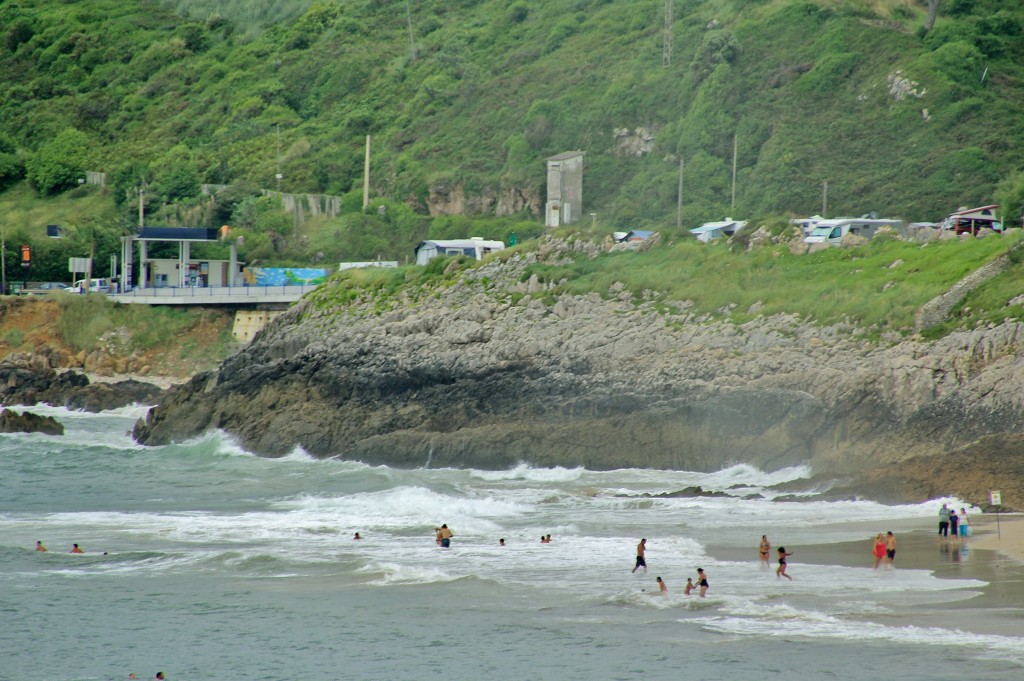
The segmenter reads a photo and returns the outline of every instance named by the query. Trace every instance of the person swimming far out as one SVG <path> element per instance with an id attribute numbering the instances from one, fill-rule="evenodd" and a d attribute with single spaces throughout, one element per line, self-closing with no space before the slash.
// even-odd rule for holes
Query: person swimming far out
<path id="1" fill-rule="evenodd" d="M 37 540 L 35 548 L 35 550 L 41 552 L 45 552 L 48 550 L 42 543 L 42 542 Z"/>
<path id="2" fill-rule="evenodd" d="M 79 547 L 79 546 L 76 542 L 75 544 L 74 542 L 73 547 L 69 553 L 76 554 L 81 554 L 85 552 Z"/>
<path id="3" fill-rule="evenodd" d="M 355 532 L 353 538 L 353 540 L 361 540 L 362 538 L 359 532 Z"/>

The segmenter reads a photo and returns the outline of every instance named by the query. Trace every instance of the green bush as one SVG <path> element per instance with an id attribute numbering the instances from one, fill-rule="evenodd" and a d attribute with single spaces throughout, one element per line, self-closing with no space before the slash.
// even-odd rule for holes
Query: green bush
<path id="1" fill-rule="evenodd" d="M 26 175 L 36 189 L 44 195 L 51 195 L 78 185 L 78 180 L 84 178 L 87 164 L 89 140 L 85 134 L 77 130 L 69 128 L 59 133 L 26 160 Z"/>

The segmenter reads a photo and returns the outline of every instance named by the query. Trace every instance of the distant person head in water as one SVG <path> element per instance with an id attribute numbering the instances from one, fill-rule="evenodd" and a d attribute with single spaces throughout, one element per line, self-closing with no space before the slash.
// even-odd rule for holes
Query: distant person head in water
<path id="1" fill-rule="evenodd" d="M 499 546 L 506 546 L 505 540 L 504 538 L 500 538 L 499 541 Z"/>
<path id="2" fill-rule="evenodd" d="M 36 543 L 35 550 L 43 552 L 47 551 L 47 548 L 43 545 L 41 541 L 37 541 Z"/>
<path id="3" fill-rule="evenodd" d="M 358 540 L 362 539 L 362 538 L 359 532 L 355 532 L 354 536 L 353 537 L 354 540 Z"/>
<path id="4" fill-rule="evenodd" d="M 74 543 L 72 549 L 69 553 L 79 554 L 84 553 L 77 543 Z"/>

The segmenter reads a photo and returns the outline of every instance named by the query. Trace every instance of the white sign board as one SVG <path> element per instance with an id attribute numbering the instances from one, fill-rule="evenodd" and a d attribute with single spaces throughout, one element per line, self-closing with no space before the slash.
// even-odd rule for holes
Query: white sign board
<path id="1" fill-rule="evenodd" d="M 79 258 L 73 257 L 69 259 L 68 271 L 71 273 L 80 273 L 91 272 L 91 258 Z"/>
<path id="2" fill-rule="evenodd" d="M 996 506 L 1001 505 L 1001 492 L 994 490 L 990 492 L 990 501 L 991 505 L 995 505 Z"/>

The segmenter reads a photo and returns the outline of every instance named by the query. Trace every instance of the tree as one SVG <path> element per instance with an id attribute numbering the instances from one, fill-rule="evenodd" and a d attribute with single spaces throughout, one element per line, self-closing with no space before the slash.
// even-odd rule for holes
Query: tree
<path id="1" fill-rule="evenodd" d="M 68 128 L 58 134 L 45 144 L 26 161 L 26 175 L 39 192 L 45 195 L 52 195 L 76 186 L 79 179 L 84 178 L 85 174 L 89 141 L 85 134 L 73 128 Z"/>
<path id="2" fill-rule="evenodd" d="M 941 0 L 925 0 L 927 8 L 927 13 L 923 29 L 924 33 L 931 31 L 934 26 L 938 13 L 939 7 Z"/>

